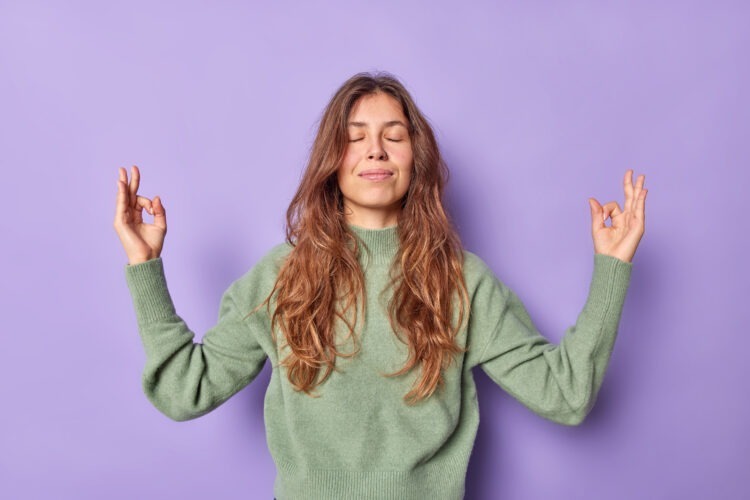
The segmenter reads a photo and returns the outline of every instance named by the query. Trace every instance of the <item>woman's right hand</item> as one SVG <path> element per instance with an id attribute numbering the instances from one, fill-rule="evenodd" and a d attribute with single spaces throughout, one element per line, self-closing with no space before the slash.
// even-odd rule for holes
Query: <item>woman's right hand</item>
<path id="1" fill-rule="evenodd" d="M 114 227 L 126 252 L 130 265 L 141 263 L 160 256 L 167 230 L 166 213 L 159 196 L 154 197 L 153 201 L 137 194 L 140 180 L 140 174 L 137 166 L 132 166 L 131 171 L 131 180 L 129 184 L 125 167 L 119 167 L 118 191 Z M 154 218 L 154 224 L 144 224 L 142 213 L 144 207 Z"/>

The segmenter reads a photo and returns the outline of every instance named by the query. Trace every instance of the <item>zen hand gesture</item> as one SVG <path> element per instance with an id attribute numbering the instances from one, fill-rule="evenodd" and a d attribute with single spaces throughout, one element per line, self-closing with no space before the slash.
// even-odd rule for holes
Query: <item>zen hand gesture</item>
<path id="1" fill-rule="evenodd" d="M 158 196 L 152 201 L 145 197 L 137 195 L 140 178 L 140 174 L 137 166 L 132 166 L 132 178 L 128 186 L 127 172 L 124 167 L 119 167 L 118 191 L 114 227 L 126 252 L 130 265 L 140 263 L 160 256 L 167 229 L 166 216 L 165 210 Z M 143 222 L 142 211 L 144 207 L 154 218 L 154 224 L 147 224 Z"/>
<path id="2" fill-rule="evenodd" d="M 603 206 L 594 198 L 589 198 L 592 220 L 592 235 L 594 243 L 595 252 L 612 256 L 627 262 L 631 262 L 645 229 L 645 200 L 648 189 L 643 188 L 646 175 L 640 175 L 634 187 L 632 181 L 633 169 L 626 170 L 624 181 L 625 201 L 624 210 L 621 210 L 616 201 L 611 201 Z M 608 228 L 605 223 L 607 217 L 611 217 L 612 224 Z"/>

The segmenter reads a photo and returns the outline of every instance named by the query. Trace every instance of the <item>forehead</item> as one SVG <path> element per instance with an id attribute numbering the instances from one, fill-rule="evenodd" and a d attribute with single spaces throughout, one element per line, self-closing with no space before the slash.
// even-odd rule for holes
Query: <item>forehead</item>
<path id="1" fill-rule="evenodd" d="M 400 102 L 391 96 L 381 92 L 360 97 L 355 103 L 350 113 L 348 126 L 364 126 L 369 123 L 376 124 L 383 124 L 387 126 L 400 125 L 406 126 L 407 121 Z"/>

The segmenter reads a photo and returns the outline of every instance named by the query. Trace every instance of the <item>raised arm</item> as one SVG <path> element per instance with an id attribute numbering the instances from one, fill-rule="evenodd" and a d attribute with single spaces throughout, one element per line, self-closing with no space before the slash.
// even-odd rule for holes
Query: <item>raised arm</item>
<path id="1" fill-rule="evenodd" d="M 479 354 L 473 360 L 491 379 L 516 399 L 540 416 L 564 425 L 577 425 L 581 423 L 594 404 L 612 353 L 622 309 L 630 279 L 632 264 L 607 255 L 595 254 L 593 274 L 586 303 L 575 324 L 567 329 L 559 345 L 552 344 L 538 331 L 518 296 L 488 271 L 479 282 L 472 305 L 471 327 L 477 337 L 485 340 L 477 346 Z"/>
<path id="2" fill-rule="evenodd" d="M 497 279 L 482 262 L 479 268 L 480 277 L 472 303 L 474 337 L 479 339 L 479 354 L 470 356 L 470 365 L 479 364 L 492 380 L 533 411 L 549 420 L 568 425 L 580 424 L 595 403 L 613 348 L 632 268 L 632 260 L 645 229 L 645 175 L 640 175 L 634 185 L 633 170 L 628 169 L 623 180 L 625 200 L 622 210 L 615 200 L 602 205 L 594 198 L 589 198 L 594 248 L 594 268 L 587 300 L 575 324 L 567 329 L 559 345 L 553 345 L 536 329 L 526 309 L 516 294 Z M 604 224 L 609 217 L 612 222 L 611 227 Z"/>
<path id="3" fill-rule="evenodd" d="M 118 190 L 114 226 L 128 258 L 125 274 L 135 309 L 139 330 L 147 356 L 142 381 L 145 394 L 155 407 L 167 416 L 178 421 L 196 418 L 210 412 L 254 379 L 263 367 L 266 357 L 268 327 L 264 310 L 245 317 L 252 308 L 263 301 L 262 293 L 269 289 L 274 277 L 273 266 L 260 264 L 228 288 L 221 299 L 217 324 L 204 334 L 202 343 L 193 342 L 195 335 L 176 312 L 167 286 L 161 253 L 167 229 L 166 212 L 159 196 L 151 200 L 138 194 L 140 175 L 139 168 L 133 165 L 129 182 L 125 168 L 119 168 Z M 146 223 L 143 218 L 144 209 L 154 216 L 153 224 Z"/>
<path id="4" fill-rule="evenodd" d="M 267 330 L 263 308 L 248 318 L 243 318 L 250 309 L 250 301 L 258 298 L 239 291 L 247 287 L 260 270 L 256 267 L 250 274 L 235 282 L 224 293 L 221 299 L 217 324 L 204 334 L 202 343 L 194 343 L 194 333 L 176 312 L 167 287 L 162 259 L 158 257 L 139 264 L 126 266 L 125 273 L 135 308 L 139 330 L 146 354 L 146 362 L 142 378 L 144 392 L 154 406 L 171 419 L 181 421 L 197 418 L 213 410 L 252 381 L 262 369 L 267 356 L 258 337 Z M 260 283 L 255 283 L 259 289 L 263 288 Z"/>

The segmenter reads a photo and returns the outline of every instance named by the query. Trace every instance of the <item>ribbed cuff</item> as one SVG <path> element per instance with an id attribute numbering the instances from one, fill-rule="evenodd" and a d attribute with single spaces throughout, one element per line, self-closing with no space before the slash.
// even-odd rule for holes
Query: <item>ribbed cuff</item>
<path id="1" fill-rule="evenodd" d="M 603 319 L 612 308 L 621 309 L 624 303 L 630 281 L 633 264 L 606 254 L 594 253 L 594 269 L 590 285 L 589 296 L 584 309 L 598 319 Z"/>
<path id="2" fill-rule="evenodd" d="M 157 257 L 138 264 L 125 266 L 125 273 L 127 282 L 133 301 L 137 318 L 139 324 L 144 325 L 176 314 L 175 308 L 168 289 L 161 257 Z"/>

